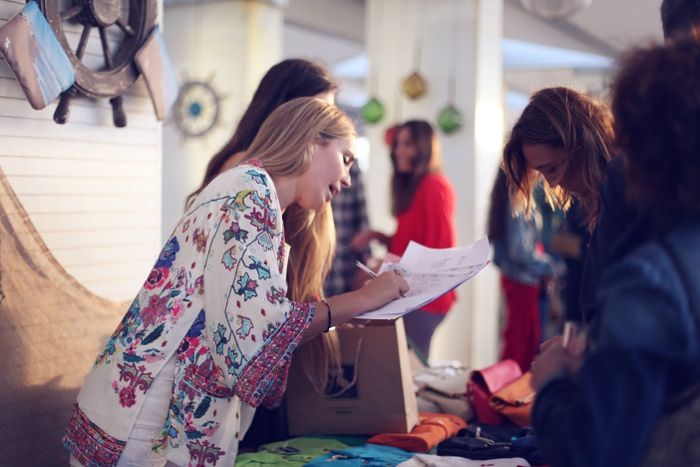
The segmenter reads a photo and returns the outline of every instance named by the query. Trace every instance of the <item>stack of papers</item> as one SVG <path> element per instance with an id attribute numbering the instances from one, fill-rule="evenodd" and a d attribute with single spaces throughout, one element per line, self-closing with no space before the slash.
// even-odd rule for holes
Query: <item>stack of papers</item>
<path id="1" fill-rule="evenodd" d="M 465 247 L 444 249 L 434 249 L 425 247 L 412 241 L 399 262 L 395 263 L 384 263 L 379 273 L 388 270 L 399 270 L 408 283 L 409 290 L 404 297 L 395 300 L 378 309 L 358 315 L 357 319 L 384 320 L 392 320 L 424 306 L 470 279 L 480 272 L 489 262 L 488 258 L 490 250 L 489 241 L 485 238 Z"/>

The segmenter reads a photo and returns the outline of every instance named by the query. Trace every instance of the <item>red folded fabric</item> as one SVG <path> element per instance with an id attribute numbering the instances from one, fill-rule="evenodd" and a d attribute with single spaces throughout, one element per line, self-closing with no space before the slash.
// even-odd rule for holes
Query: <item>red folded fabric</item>
<path id="1" fill-rule="evenodd" d="M 419 423 L 409 434 L 393 433 L 381 434 L 371 437 L 368 441 L 368 443 L 390 446 L 414 452 L 426 452 L 430 450 L 440 442 L 446 439 L 456 435 L 459 430 L 467 427 L 467 423 L 461 418 L 455 415 L 449 414 L 419 413 Z"/>

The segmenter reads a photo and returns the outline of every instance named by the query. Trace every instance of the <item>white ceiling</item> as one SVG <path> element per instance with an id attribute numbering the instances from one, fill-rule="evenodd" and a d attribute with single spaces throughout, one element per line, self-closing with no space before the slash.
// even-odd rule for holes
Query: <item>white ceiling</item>
<path id="1" fill-rule="evenodd" d="M 590 75 L 590 71 L 610 68 L 620 53 L 631 46 L 644 44 L 652 40 L 662 40 L 659 8 L 662 0 L 592 0 L 591 6 L 564 20 L 548 20 L 534 16 L 523 9 L 519 0 L 504 0 L 504 66 L 508 83 L 512 88 L 525 93 L 547 80 L 557 79 L 562 76 L 581 74 Z M 364 52 L 364 35 L 365 25 L 364 0 L 280 0 L 285 11 L 284 56 L 289 57 L 305 57 L 323 62 L 343 81 L 345 89 L 339 98 L 351 105 L 364 100 L 363 81 L 367 68 L 367 59 Z M 180 4 L 224 0 L 165 0 L 166 8 Z M 533 70 L 551 70 L 550 77 L 538 78 Z M 422 0 L 427 2 L 450 1 L 446 0 Z"/>
<path id="2" fill-rule="evenodd" d="M 568 22 L 577 28 L 621 51 L 635 45 L 639 45 L 650 40 L 662 40 L 662 31 L 659 11 L 661 0 L 593 0 L 591 7 L 583 10 L 570 17 Z"/>

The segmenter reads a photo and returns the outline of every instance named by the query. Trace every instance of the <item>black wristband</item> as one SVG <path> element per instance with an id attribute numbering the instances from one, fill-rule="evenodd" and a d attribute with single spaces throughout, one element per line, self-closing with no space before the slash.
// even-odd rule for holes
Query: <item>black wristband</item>
<path id="1" fill-rule="evenodd" d="M 325 331 L 324 332 L 326 333 L 330 331 L 332 327 L 332 317 L 331 308 L 327 300 L 321 298 L 321 302 L 324 303 L 327 308 L 327 327 Z"/>

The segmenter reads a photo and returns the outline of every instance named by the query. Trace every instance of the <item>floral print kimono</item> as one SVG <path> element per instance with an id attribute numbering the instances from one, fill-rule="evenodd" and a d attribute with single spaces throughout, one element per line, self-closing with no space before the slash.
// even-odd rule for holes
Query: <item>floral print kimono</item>
<path id="1" fill-rule="evenodd" d="M 313 306 L 290 301 L 286 297 L 286 255 L 280 205 L 271 179 L 263 168 L 253 165 L 241 165 L 225 172 L 209 184 L 177 225 L 144 284 L 125 316 L 99 355 L 78 396 L 63 443 L 74 458 L 86 465 L 114 466 L 120 457 L 150 386 L 167 361 L 175 358 L 175 375 L 169 407 L 160 439 L 154 440 L 153 450 L 166 450 L 167 459 L 179 465 L 206 466 L 234 464 L 241 427 L 241 406 L 273 406 L 279 403 L 284 392 L 290 360 L 314 314 Z"/>

